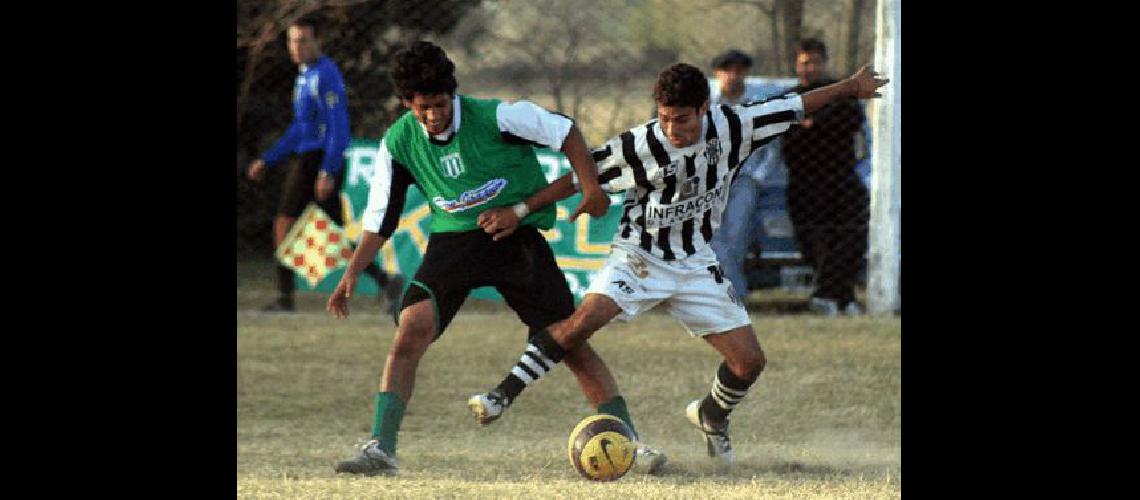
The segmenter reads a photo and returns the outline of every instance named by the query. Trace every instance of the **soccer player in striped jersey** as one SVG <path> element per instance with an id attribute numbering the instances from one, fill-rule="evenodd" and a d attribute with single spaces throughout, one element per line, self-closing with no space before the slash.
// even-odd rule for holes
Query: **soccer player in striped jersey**
<path id="1" fill-rule="evenodd" d="M 698 68 L 679 62 L 661 72 L 654 89 L 658 118 L 620 134 L 592 152 L 603 190 L 625 193 L 623 214 L 606 264 L 593 279 L 582 304 L 568 320 L 553 325 L 533 336 L 519 362 L 493 391 L 471 397 L 469 403 L 477 414 L 497 418 L 526 388 L 552 369 L 567 353 L 613 319 L 627 320 L 661 303 L 692 335 L 703 339 L 724 357 L 707 395 L 686 406 L 686 417 L 703 432 L 709 455 L 730 464 L 735 457 L 728 434 L 729 414 L 740 403 L 767 363 L 745 309 L 725 276 L 709 244 L 721 220 L 730 184 L 746 158 L 813 111 L 834 100 L 847 97 L 867 98 L 878 97 L 876 89 L 886 83 L 865 66 L 846 80 L 799 95 L 788 94 L 763 101 L 710 107 L 708 81 Z M 575 192 L 577 178 L 571 173 L 526 200 L 527 206 L 535 210 Z M 518 220 L 509 210 L 490 210 L 481 215 L 480 226 L 497 238 L 513 233 Z"/>

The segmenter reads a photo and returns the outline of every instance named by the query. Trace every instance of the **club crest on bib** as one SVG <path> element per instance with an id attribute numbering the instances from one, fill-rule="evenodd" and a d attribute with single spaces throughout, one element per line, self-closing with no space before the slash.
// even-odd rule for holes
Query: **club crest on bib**
<path id="1" fill-rule="evenodd" d="M 678 193 L 677 201 L 687 200 L 693 197 L 698 193 L 700 178 L 695 176 L 685 179 L 682 183 Z"/>
<path id="2" fill-rule="evenodd" d="M 440 168 L 445 175 L 451 178 L 457 178 L 464 173 L 465 169 L 461 157 L 459 153 L 453 153 L 440 157 Z"/>

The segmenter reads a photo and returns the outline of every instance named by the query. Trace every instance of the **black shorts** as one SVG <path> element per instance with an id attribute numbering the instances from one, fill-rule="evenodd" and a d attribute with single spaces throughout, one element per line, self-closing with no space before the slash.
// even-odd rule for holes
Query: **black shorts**
<path id="1" fill-rule="evenodd" d="M 431 235 L 422 263 L 405 293 L 400 309 L 426 299 L 434 301 L 438 338 L 454 317 L 472 289 L 483 286 L 493 286 L 533 333 L 570 316 L 574 310 L 573 298 L 564 275 L 557 265 L 554 255 L 548 243 L 538 230 L 532 226 L 522 226 L 508 237 L 497 242 L 481 229 L 471 231 L 450 233 L 435 233 Z"/>
<path id="2" fill-rule="evenodd" d="M 346 169 L 344 168 L 334 177 L 335 185 L 333 194 L 323 201 L 315 201 L 315 184 L 324 155 L 324 150 L 315 150 L 301 154 L 295 161 L 289 163 L 277 210 L 277 215 L 295 218 L 300 216 L 306 206 L 311 202 L 316 202 L 335 223 L 343 225 L 343 217 L 339 192 L 345 178 Z"/>

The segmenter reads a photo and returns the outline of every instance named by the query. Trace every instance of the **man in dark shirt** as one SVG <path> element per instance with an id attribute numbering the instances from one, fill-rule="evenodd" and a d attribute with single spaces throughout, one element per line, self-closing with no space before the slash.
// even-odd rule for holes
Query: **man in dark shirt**
<path id="1" fill-rule="evenodd" d="M 813 269 L 816 285 L 809 305 L 813 311 L 829 315 L 840 313 L 859 314 L 862 310 L 855 300 L 855 286 L 867 247 L 867 228 L 869 216 L 869 194 L 856 171 L 856 134 L 860 133 L 864 118 L 860 104 L 855 98 L 834 102 L 807 116 L 800 124 L 787 132 L 783 139 L 783 152 L 788 171 L 787 201 L 789 214 L 801 252 L 805 260 Z M 799 45 L 796 63 L 796 71 L 801 83 L 790 91 L 801 94 L 837 81 L 824 76 L 823 69 L 827 59 L 826 46 L 816 39 L 805 39 Z"/>

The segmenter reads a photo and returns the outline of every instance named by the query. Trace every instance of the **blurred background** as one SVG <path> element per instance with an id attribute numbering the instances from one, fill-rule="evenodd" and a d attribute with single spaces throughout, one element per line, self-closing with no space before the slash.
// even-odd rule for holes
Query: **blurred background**
<path id="1" fill-rule="evenodd" d="M 288 59 L 285 38 L 287 24 L 304 15 L 316 15 L 322 23 L 319 35 L 322 51 L 337 63 L 346 81 L 353 139 L 373 144 L 404 110 L 393 93 L 388 74 L 390 56 L 403 45 L 425 38 L 443 47 L 457 66 L 458 92 L 484 98 L 527 99 L 575 118 L 591 146 L 654 117 L 651 89 L 657 73 L 671 63 L 687 62 L 704 70 L 715 90 L 712 59 L 732 48 L 750 56 L 749 82 L 765 84 L 773 92 L 797 85 L 796 50 L 801 39 L 815 38 L 827 45 L 826 75 L 841 79 L 874 60 L 877 2 L 858 0 L 532 0 L 237 1 L 237 157 L 235 162 L 238 282 L 271 295 L 273 255 L 272 221 L 284 174 L 272 171 L 264 184 L 254 184 L 245 178 L 245 167 L 273 144 L 292 120 L 292 90 L 299 68 Z M 746 262 L 751 308 L 775 307 L 790 311 L 804 311 L 813 285 L 813 268 L 806 260 L 786 208 L 787 170 L 779 157 L 761 181 L 758 208 L 750 216 L 756 220 Z M 865 186 L 871 186 L 870 114 L 853 137 L 836 142 L 855 145 L 853 154 L 858 163 L 852 166 Z M 866 258 L 850 263 L 858 268 L 860 298 L 866 285 Z"/>

